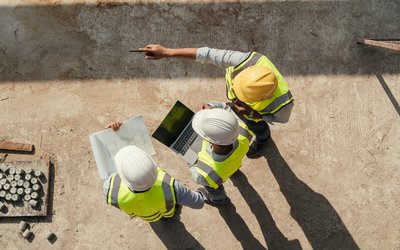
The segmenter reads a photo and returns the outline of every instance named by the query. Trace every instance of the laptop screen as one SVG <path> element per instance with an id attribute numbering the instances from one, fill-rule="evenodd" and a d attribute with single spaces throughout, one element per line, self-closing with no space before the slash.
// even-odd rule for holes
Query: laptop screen
<path id="1" fill-rule="evenodd" d="M 171 146 L 182 132 L 186 126 L 191 120 L 195 112 L 192 111 L 179 101 L 177 101 L 173 107 L 164 119 L 160 125 L 151 136 L 159 141 L 169 147 Z"/>

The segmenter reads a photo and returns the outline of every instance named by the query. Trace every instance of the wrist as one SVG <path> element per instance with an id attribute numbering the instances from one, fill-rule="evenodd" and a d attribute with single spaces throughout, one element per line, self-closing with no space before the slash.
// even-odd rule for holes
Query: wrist
<path id="1" fill-rule="evenodd" d="M 174 49 L 169 48 L 165 48 L 164 55 L 167 57 L 171 57 L 175 56 L 176 52 L 175 54 Z"/>

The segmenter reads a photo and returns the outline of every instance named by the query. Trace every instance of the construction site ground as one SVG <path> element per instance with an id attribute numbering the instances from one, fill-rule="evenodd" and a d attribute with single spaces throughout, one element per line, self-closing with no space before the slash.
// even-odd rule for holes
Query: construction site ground
<path id="1" fill-rule="evenodd" d="M 400 38 L 400 3 L 396 0 L 266 1 L 147 1 L 13 1 L 1 0 L 0 5 L 0 140 L 33 143 L 37 152 L 54 157 L 54 181 L 49 216 L 42 218 L 27 218 L 35 238 L 26 241 L 18 231 L 19 219 L 0 218 L 0 249 L 313 249 L 400 249 L 400 107 L 400 52 L 355 44 L 357 38 Z M 141 113 L 151 134 L 176 100 L 180 100 L 194 110 L 198 110 L 201 103 L 213 100 L 226 102 L 224 69 L 187 60 L 169 59 L 148 62 L 141 54 L 127 52 L 150 43 L 158 43 L 171 47 L 209 47 L 242 51 L 257 51 L 267 55 L 285 77 L 295 98 L 295 105 L 289 123 L 271 125 L 272 137 L 261 158 L 253 160 L 245 158 L 241 170 L 223 185 L 232 203 L 223 207 L 206 206 L 199 211 L 184 207 L 178 218 L 167 224 L 151 224 L 129 216 L 106 203 L 102 193 L 102 181 L 99 177 L 88 136 L 112 121 L 125 120 Z M 155 162 L 178 180 L 196 188 L 185 162 L 165 146 L 154 140 Z M 46 229 L 54 232 L 58 238 L 52 244 L 44 238 Z M 19 157 L 1 154 L 2 159 L 11 160 Z"/>

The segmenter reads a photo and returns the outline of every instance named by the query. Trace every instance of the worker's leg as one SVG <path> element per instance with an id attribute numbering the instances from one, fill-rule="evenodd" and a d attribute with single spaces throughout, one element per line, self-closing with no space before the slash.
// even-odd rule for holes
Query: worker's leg
<path id="1" fill-rule="evenodd" d="M 269 126 L 265 121 L 255 122 L 251 120 L 246 119 L 245 122 L 249 129 L 255 133 L 256 137 L 255 141 L 252 143 L 246 155 L 250 158 L 255 158 L 260 156 L 261 150 L 264 145 L 267 144 L 268 140 L 270 137 L 270 131 Z"/>
<path id="2" fill-rule="evenodd" d="M 255 133 L 256 136 L 256 140 L 257 144 L 261 145 L 265 145 L 267 142 L 270 136 L 270 132 L 269 125 L 264 121 L 254 122 L 256 121 L 248 120 L 246 118 L 245 122 L 248 127 L 251 131 Z"/>
<path id="3" fill-rule="evenodd" d="M 178 217 L 178 219 L 181 212 L 182 206 L 180 204 L 176 204 L 175 207 L 175 211 L 172 217 L 161 217 L 159 221 L 162 223 L 165 223 L 171 220 L 172 218 L 177 217 Z"/>
<path id="4" fill-rule="evenodd" d="M 216 189 L 212 188 L 207 186 L 205 186 L 205 188 L 207 191 L 211 202 L 217 204 L 226 204 L 228 200 L 226 193 L 222 184 Z"/>

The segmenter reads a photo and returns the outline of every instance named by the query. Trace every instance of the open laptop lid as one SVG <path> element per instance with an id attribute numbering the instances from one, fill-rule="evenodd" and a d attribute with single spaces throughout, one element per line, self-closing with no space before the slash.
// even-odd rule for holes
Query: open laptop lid
<path id="1" fill-rule="evenodd" d="M 177 139 L 191 120 L 194 114 L 195 113 L 179 101 L 177 101 L 170 111 L 152 135 L 152 137 L 156 139 L 168 147 L 170 147 Z"/>

